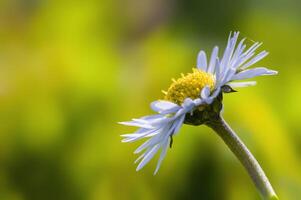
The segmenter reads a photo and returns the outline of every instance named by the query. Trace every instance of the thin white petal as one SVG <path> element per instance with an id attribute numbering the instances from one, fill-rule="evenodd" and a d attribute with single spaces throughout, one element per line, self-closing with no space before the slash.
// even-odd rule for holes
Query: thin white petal
<path id="1" fill-rule="evenodd" d="M 198 55 L 197 62 L 197 68 L 202 70 L 205 71 L 206 71 L 207 67 L 207 62 L 206 53 L 204 51 L 200 51 Z"/>
<path id="2" fill-rule="evenodd" d="M 140 125 L 140 127 L 147 128 L 154 128 L 159 127 L 167 123 L 173 119 L 162 114 L 158 114 L 160 115 L 153 115 L 147 116 L 137 119 L 133 118 L 131 122 L 134 122 L 130 124 L 132 124 L 136 123 L 137 125 L 142 124 L 143 126 Z M 123 122 L 122 122 L 123 124 L 125 123 Z"/>
<path id="3" fill-rule="evenodd" d="M 149 129 L 154 128 L 154 127 L 148 124 L 144 124 L 136 121 L 128 121 L 126 122 L 117 122 L 120 124 L 128 126 L 133 126 L 138 127 L 145 128 Z"/>
<path id="4" fill-rule="evenodd" d="M 211 56 L 210 62 L 208 68 L 207 72 L 212 74 L 214 72 L 215 64 L 217 59 L 218 53 L 218 48 L 219 47 L 215 46 L 212 51 Z"/>
<path id="5" fill-rule="evenodd" d="M 220 80 L 220 77 L 221 69 L 219 60 L 217 60 L 215 71 L 215 74 L 216 84 L 217 86 Z"/>
<path id="6" fill-rule="evenodd" d="M 156 114 L 154 115 L 150 115 L 141 117 L 140 119 L 142 119 L 146 121 L 148 120 L 152 120 L 162 118 L 162 115 L 160 114 Z"/>
<path id="7" fill-rule="evenodd" d="M 163 138 L 168 137 L 169 137 L 173 130 L 172 126 L 173 124 L 171 121 L 170 123 L 161 128 L 159 133 L 157 134 L 153 137 L 149 139 L 140 146 L 134 151 L 135 154 L 139 153 L 146 148 L 156 145 L 156 144 L 161 142 Z"/>
<path id="8" fill-rule="evenodd" d="M 257 67 L 259 68 L 256 68 L 245 70 L 239 73 L 234 75 L 231 79 L 232 80 L 239 80 L 251 78 L 256 76 L 267 75 L 274 75 L 278 73 L 277 71 L 266 69 L 268 68 L 261 67 Z"/>
<path id="9" fill-rule="evenodd" d="M 211 95 L 212 96 L 207 97 L 209 98 L 204 99 L 204 102 L 207 104 L 211 104 L 218 95 L 220 92 L 221 88 L 219 85 L 215 90 Z"/>
<path id="10" fill-rule="evenodd" d="M 244 55 L 251 54 L 252 53 L 258 48 L 262 45 L 262 43 L 256 42 L 245 52 L 244 51 Z"/>
<path id="11" fill-rule="evenodd" d="M 210 94 L 210 87 L 208 86 L 206 86 L 202 89 L 201 94 L 202 99 L 206 99 Z"/>
<path id="12" fill-rule="evenodd" d="M 253 52 L 245 55 L 243 54 L 233 63 L 232 67 L 237 69 L 238 68 L 253 56 L 254 56 L 255 53 Z"/>
<path id="13" fill-rule="evenodd" d="M 134 154 L 138 154 L 139 153 L 145 149 L 150 148 L 153 146 L 154 146 L 159 143 L 160 143 L 160 142 L 164 136 L 165 135 L 163 131 L 162 132 L 155 136 L 149 139 L 137 148 L 134 152 Z"/>
<path id="14" fill-rule="evenodd" d="M 225 74 L 227 72 L 229 65 L 229 61 L 230 63 L 235 47 L 236 43 L 239 33 L 240 32 L 234 32 L 234 34 L 232 38 L 230 33 L 227 46 L 224 52 L 224 54 L 221 60 L 220 65 L 222 70 L 222 74 Z"/>
<path id="15" fill-rule="evenodd" d="M 185 107 L 189 107 L 194 103 L 192 99 L 190 98 L 186 98 L 183 103 L 182 106 Z"/>
<path id="16" fill-rule="evenodd" d="M 204 101 L 202 99 L 198 98 L 193 100 L 196 107 L 202 104 L 204 104 Z"/>
<path id="17" fill-rule="evenodd" d="M 133 142 L 145 137 L 148 137 L 153 136 L 159 133 L 160 131 L 160 129 L 154 129 L 147 131 L 143 133 L 138 133 L 126 134 L 120 135 L 123 137 L 127 137 L 121 141 L 124 142 Z"/>
<path id="18" fill-rule="evenodd" d="M 170 141 L 169 140 L 171 139 L 167 138 L 167 140 L 162 144 L 162 148 L 160 156 L 158 161 L 157 164 L 156 168 L 154 172 L 154 175 L 157 174 L 158 171 L 164 158 L 165 158 L 169 144 Z"/>
<path id="19" fill-rule="evenodd" d="M 138 154 L 139 153 L 150 146 L 152 145 L 150 145 L 153 138 L 152 138 L 150 139 L 149 139 L 137 148 L 134 152 L 134 154 Z"/>
<path id="20" fill-rule="evenodd" d="M 137 171 L 144 167 L 153 157 L 157 152 L 160 146 L 158 143 L 157 145 L 156 145 L 153 147 L 152 148 L 143 158 L 142 160 L 137 167 L 136 170 Z"/>
<path id="21" fill-rule="evenodd" d="M 239 68 L 241 69 L 245 69 L 254 64 L 262 59 L 269 54 L 267 53 L 269 52 L 263 51 L 261 52 L 253 58 L 248 62 L 241 67 Z"/>
<path id="22" fill-rule="evenodd" d="M 163 126 L 173 120 L 174 120 L 174 117 L 167 117 L 165 116 L 160 119 L 154 120 L 149 122 L 149 124 L 153 127 L 159 127 Z"/>
<path id="23" fill-rule="evenodd" d="M 173 133 L 173 135 L 176 135 L 183 124 L 183 122 L 185 118 L 185 114 L 183 114 L 177 121 L 174 128 Z"/>
<path id="24" fill-rule="evenodd" d="M 141 160 L 145 155 L 147 152 L 146 150 L 146 152 L 140 155 L 134 162 L 134 164 L 135 164 Z"/>
<path id="25" fill-rule="evenodd" d="M 182 115 L 187 113 L 189 112 L 196 106 L 195 101 L 190 98 L 186 98 L 182 104 L 182 109 L 181 109 L 171 118 L 175 119 Z"/>
<path id="26" fill-rule="evenodd" d="M 227 72 L 224 74 L 223 73 L 223 77 L 221 79 L 220 84 L 223 85 L 229 81 L 230 79 L 231 81 L 232 76 L 235 74 L 236 70 L 235 68 L 229 68 Z"/>
<path id="27" fill-rule="evenodd" d="M 227 83 L 228 86 L 229 84 L 229 86 L 234 88 L 243 87 L 253 86 L 256 85 L 256 81 L 249 81 L 247 82 L 235 82 Z"/>
<path id="28" fill-rule="evenodd" d="M 255 42 L 248 50 L 243 53 L 242 54 L 244 47 L 245 49 L 245 45 L 243 46 L 238 55 L 236 55 L 234 59 L 232 59 L 230 66 L 237 69 L 238 68 L 248 60 L 255 54 L 255 50 L 263 43 Z"/>
<path id="29" fill-rule="evenodd" d="M 245 40 L 245 38 L 243 38 L 238 45 L 232 57 L 230 65 L 232 67 L 233 62 L 241 55 L 246 46 L 246 45 L 243 44 Z"/>
<path id="30" fill-rule="evenodd" d="M 153 110 L 160 113 L 164 112 L 164 114 L 168 114 L 174 112 L 176 112 L 179 108 L 180 110 L 180 106 L 174 103 L 168 101 L 158 100 L 159 101 L 155 101 L 151 103 L 151 106 L 152 110 Z"/>

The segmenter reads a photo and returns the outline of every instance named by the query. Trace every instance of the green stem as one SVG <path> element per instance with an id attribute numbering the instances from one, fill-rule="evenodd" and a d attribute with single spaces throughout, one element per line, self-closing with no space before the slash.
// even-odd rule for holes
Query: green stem
<path id="1" fill-rule="evenodd" d="M 264 200 L 278 199 L 278 198 L 271 185 L 269 181 L 261 167 L 255 158 L 244 144 L 236 134 L 225 121 L 222 116 L 218 117 L 205 124 L 214 130 L 223 140 L 243 165 L 248 172 L 253 181 L 257 188 L 260 192 Z"/>

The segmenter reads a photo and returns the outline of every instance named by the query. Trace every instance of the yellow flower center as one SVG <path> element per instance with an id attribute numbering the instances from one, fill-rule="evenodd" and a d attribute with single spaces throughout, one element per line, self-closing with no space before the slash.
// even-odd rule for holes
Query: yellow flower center
<path id="1" fill-rule="evenodd" d="M 182 74 L 182 77 L 177 79 L 178 80 L 173 79 L 172 78 L 173 82 L 168 89 L 167 92 L 163 91 L 165 95 L 164 99 L 175 103 L 179 105 L 181 105 L 187 97 L 188 98 L 195 99 L 200 97 L 200 93 L 202 89 L 206 86 L 209 86 L 211 90 L 214 88 L 215 81 L 215 77 L 211 74 L 205 72 L 201 70 L 194 68 L 193 67 L 193 72 L 186 75 Z"/>

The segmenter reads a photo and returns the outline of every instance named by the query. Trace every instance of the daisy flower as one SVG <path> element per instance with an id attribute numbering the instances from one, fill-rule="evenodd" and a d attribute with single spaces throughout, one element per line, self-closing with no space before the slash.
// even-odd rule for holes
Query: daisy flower
<path id="1" fill-rule="evenodd" d="M 200 51 L 197 57 L 197 67 L 192 69 L 192 72 L 185 75 L 181 73 L 181 77 L 176 80 L 174 79 L 167 91 L 163 91 L 164 95 L 164 99 L 155 101 L 151 103 L 151 109 L 158 114 L 146 116 L 130 121 L 120 123 L 124 125 L 139 127 L 136 132 L 122 135 L 123 139 L 122 142 L 134 142 L 146 138 L 147 140 L 133 152 L 136 154 L 141 154 L 134 163 L 139 163 L 136 170 L 140 170 L 153 158 L 156 153 L 160 152 L 160 154 L 154 174 L 157 173 L 169 147 L 172 147 L 173 138 L 179 131 L 183 124 L 199 125 L 204 124 L 208 125 L 216 115 L 218 116 L 222 108 L 222 94 L 227 93 L 234 92 L 234 88 L 250 86 L 255 84 L 255 81 L 245 81 L 235 82 L 263 75 L 274 75 L 278 72 L 263 67 L 249 68 L 269 54 L 265 50 L 258 53 L 254 53 L 262 43 L 256 42 L 248 49 L 244 43 L 245 38 L 238 42 L 239 32 L 235 32 L 229 36 L 226 48 L 220 58 L 219 55 L 219 48 L 215 45 L 209 59 L 204 51 Z"/>

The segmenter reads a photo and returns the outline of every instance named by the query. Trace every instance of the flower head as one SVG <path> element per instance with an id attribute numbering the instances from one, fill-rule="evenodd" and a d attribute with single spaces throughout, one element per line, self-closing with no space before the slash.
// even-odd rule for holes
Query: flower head
<path id="1" fill-rule="evenodd" d="M 214 89 L 215 79 L 215 77 L 211 74 L 199 69 L 193 68 L 193 73 L 189 73 L 185 76 L 186 75 L 182 74 L 182 77 L 176 80 L 174 78 L 172 83 L 166 93 L 164 90 L 163 92 L 165 95 L 165 100 L 176 103 L 176 104 L 181 105 L 187 97 L 188 98 L 195 99 L 199 98 L 200 94 L 202 88 L 209 86 L 210 89 Z"/>
<path id="2" fill-rule="evenodd" d="M 127 122 L 121 122 L 121 124 L 140 127 L 135 133 L 121 135 L 125 138 L 121 142 L 133 142 L 144 138 L 148 138 L 143 144 L 136 149 L 134 153 L 142 153 L 134 163 L 138 162 L 137 171 L 144 167 L 154 156 L 161 148 L 160 156 L 154 173 L 156 174 L 167 152 L 168 146 L 171 146 L 173 138 L 178 132 L 183 123 L 198 125 L 205 123 L 204 115 L 215 111 L 213 106 L 217 101 L 220 112 L 221 106 L 221 97 L 222 93 L 228 93 L 234 91 L 231 87 L 244 87 L 254 85 L 256 81 L 233 82 L 263 75 L 274 75 L 278 72 L 262 67 L 248 68 L 266 56 L 269 52 L 263 51 L 257 54 L 255 50 L 262 44 L 257 42 L 247 49 L 243 39 L 236 45 L 239 33 L 235 31 L 233 35 L 230 34 L 226 48 L 221 58 L 219 58 L 217 45 L 213 49 L 208 63 L 205 51 L 200 51 L 197 58 L 197 68 L 194 68 L 192 73 L 185 75 L 183 73 L 181 78 L 174 80 L 166 92 L 163 91 L 165 95 L 164 100 L 153 101 L 150 108 L 159 114 L 147 116 Z"/>

